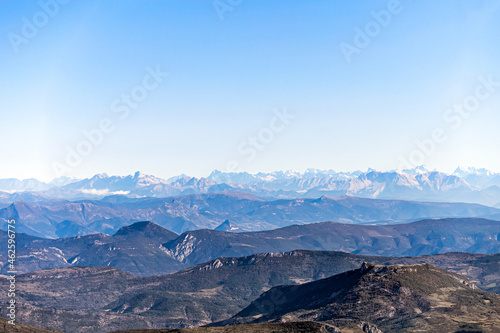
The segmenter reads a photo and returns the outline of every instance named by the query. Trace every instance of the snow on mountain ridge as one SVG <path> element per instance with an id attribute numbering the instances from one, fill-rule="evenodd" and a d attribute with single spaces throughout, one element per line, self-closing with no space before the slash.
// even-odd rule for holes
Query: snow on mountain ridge
<path id="1" fill-rule="evenodd" d="M 491 171 L 487 169 L 483 168 L 479 168 L 471 167 L 464 168 L 459 166 L 454 172 L 453 174 L 462 177 L 470 175 L 492 176 L 496 174 Z"/>
<path id="2" fill-rule="evenodd" d="M 98 174 L 84 180 L 63 180 L 69 183 L 58 187 L 23 193 L 22 197 L 7 193 L 8 186 L 4 186 L 0 199 L 5 202 L 22 199 L 32 202 L 54 199 L 77 200 L 97 198 L 110 195 L 122 195 L 130 198 L 151 197 L 167 197 L 200 193 L 231 192 L 238 191 L 248 193 L 266 199 L 318 197 L 324 195 L 335 196 L 348 195 L 360 197 L 433 201 L 460 201 L 493 205 L 500 202 L 500 175 L 480 169 L 469 168 L 467 169 L 457 168 L 457 172 L 450 174 L 429 170 L 421 166 L 411 170 L 399 171 L 378 171 L 372 168 L 367 171 L 338 172 L 333 170 L 308 169 L 303 172 L 293 170 L 251 174 L 247 172 L 224 172 L 215 170 L 206 178 L 179 176 L 168 180 L 138 172 L 125 176 L 110 176 L 106 174 Z M 18 184 L 12 180 L 0 180 L 0 192 L 3 185 Z M 468 173 L 461 177 L 458 172 Z"/>

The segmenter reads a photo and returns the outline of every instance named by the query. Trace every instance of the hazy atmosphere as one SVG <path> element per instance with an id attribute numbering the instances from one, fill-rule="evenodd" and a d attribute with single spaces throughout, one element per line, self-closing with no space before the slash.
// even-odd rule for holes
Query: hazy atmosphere
<path id="1" fill-rule="evenodd" d="M 47 181 L 62 175 L 81 178 L 98 173 L 125 175 L 137 170 L 162 177 L 170 177 L 183 173 L 198 177 L 207 175 L 213 170 L 249 172 L 314 168 L 346 171 L 371 168 L 389 170 L 420 165 L 450 173 L 458 166 L 484 167 L 499 172 L 500 141 L 496 140 L 500 118 L 500 47 L 497 36 L 500 28 L 500 5 L 494 1 L 263 1 L 169 1 L 88 1 L 0 1 L 1 36 L 0 89 L 3 120 L 1 149 L 5 162 L 0 167 L 0 174 L 6 178 L 36 178 Z"/>

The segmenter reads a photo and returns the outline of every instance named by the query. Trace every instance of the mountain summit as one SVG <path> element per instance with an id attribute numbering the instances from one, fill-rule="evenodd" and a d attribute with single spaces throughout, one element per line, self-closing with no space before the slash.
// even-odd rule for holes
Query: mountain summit
<path id="1" fill-rule="evenodd" d="M 174 239 L 179 236 L 177 234 L 159 226 L 159 225 L 149 221 L 143 221 L 134 223 L 128 226 L 125 226 L 119 229 L 113 236 L 121 236 L 127 239 L 141 237 L 158 240 L 159 239 L 165 239 L 165 242 L 169 240 Z"/>
<path id="2" fill-rule="evenodd" d="M 411 331 L 440 332 L 500 332 L 500 296 L 479 290 L 474 284 L 463 276 L 445 271 L 428 264 L 382 266 L 365 262 L 359 269 L 350 271 L 324 279 L 300 285 L 274 287 L 263 294 L 242 311 L 223 324 L 228 325 L 248 323 L 308 321 L 326 322 L 341 328 L 367 325 L 371 332 L 407 332 Z"/>
<path id="3" fill-rule="evenodd" d="M 228 220 L 226 220 L 214 229 L 216 231 L 235 231 L 239 229 L 239 228 Z"/>

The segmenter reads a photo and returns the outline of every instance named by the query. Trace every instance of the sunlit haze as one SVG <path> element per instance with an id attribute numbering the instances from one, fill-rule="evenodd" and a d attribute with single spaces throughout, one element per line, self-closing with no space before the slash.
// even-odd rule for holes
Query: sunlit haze
<path id="1" fill-rule="evenodd" d="M 397 169 L 404 165 L 423 165 L 450 173 L 458 166 L 474 166 L 500 171 L 498 128 L 500 121 L 500 46 L 498 39 L 500 16 L 499 6 L 487 1 L 242 1 L 235 5 L 222 7 L 211 1 L 90 1 L 57 2 L 58 6 L 42 5 L 51 1 L 0 1 L 1 36 L 0 89 L 2 128 L 0 177 L 52 179 L 61 175 L 83 178 L 98 173 L 125 175 L 137 170 L 165 178 L 182 173 L 200 177 L 214 170 L 251 172 L 311 168 L 342 170 Z"/>

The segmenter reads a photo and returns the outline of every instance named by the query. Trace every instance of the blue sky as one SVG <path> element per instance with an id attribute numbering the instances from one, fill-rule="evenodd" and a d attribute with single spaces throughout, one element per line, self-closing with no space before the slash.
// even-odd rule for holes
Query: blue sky
<path id="1" fill-rule="evenodd" d="M 399 168 L 405 160 L 450 172 L 458 165 L 484 167 L 500 172 L 498 129 L 500 121 L 500 87 L 477 87 L 485 80 L 500 81 L 500 47 L 497 36 L 500 29 L 500 11 L 488 1 L 274 1 L 270 0 L 170 1 L 57 1 L 0 1 L 0 73 L 0 90 L 2 125 L 0 177 L 52 179 L 63 171 L 72 177 L 86 177 L 96 173 L 128 174 L 137 170 L 164 177 L 183 173 L 204 177 L 212 170 L 264 171 L 313 168 L 343 170 L 375 168 L 385 170 Z M 151 82 L 150 71 L 166 72 L 159 83 L 128 110 L 127 116 L 112 107 L 114 102 L 133 92 L 144 92 L 143 81 Z M 476 88 L 489 93 L 468 115 L 452 119 L 447 110 L 474 97 Z M 112 129 L 91 143 L 83 133 L 98 129 L 103 119 Z M 291 116 L 283 124 L 275 117 L 284 111 Z M 345 57 L 345 45 L 357 51 Z M 434 140 L 432 132 L 441 129 L 440 140 Z M 67 163 L 71 151 L 79 157 Z M 359 31 L 366 36 L 360 45 Z"/>

